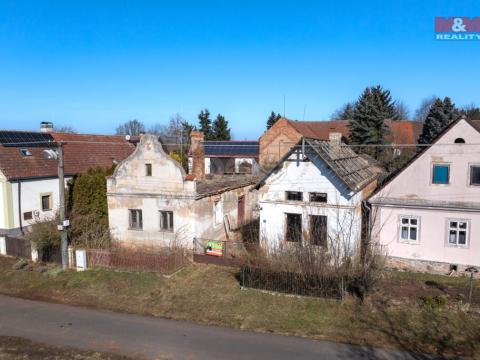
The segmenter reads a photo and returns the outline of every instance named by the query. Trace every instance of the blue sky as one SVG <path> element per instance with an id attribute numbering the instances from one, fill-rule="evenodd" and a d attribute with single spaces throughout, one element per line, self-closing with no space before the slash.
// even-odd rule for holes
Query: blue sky
<path id="1" fill-rule="evenodd" d="M 41 120 L 72 126 L 80 132 L 112 134 L 119 123 L 136 118 L 148 125 L 166 123 L 172 114 L 179 113 L 192 123 L 201 109 L 207 107 L 213 115 L 221 113 L 227 117 L 236 139 L 257 138 L 264 130 L 266 118 L 271 110 L 283 113 L 284 100 L 286 117 L 298 119 L 315 120 L 328 119 L 334 110 L 346 102 L 357 98 L 365 86 L 379 84 L 391 90 L 393 96 L 407 104 L 413 112 L 423 98 L 433 95 L 450 96 L 457 105 L 480 103 L 479 80 L 480 42 L 434 41 L 434 16 L 480 16 L 478 1 L 324 1 L 207 1 L 84 0 L 80 1 L 0 0 L 0 129 L 37 129 Z"/>

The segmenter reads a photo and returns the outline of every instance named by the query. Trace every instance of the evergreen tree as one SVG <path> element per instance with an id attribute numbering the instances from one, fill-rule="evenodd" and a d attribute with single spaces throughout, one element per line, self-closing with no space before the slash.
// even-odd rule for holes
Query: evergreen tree
<path id="1" fill-rule="evenodd" d="M 367 87 L 362 94 L 356 103 L 353 118 L 349 123 L 350 133 L 350 140 L 352 144 L 363 145 L 380 145 L 385 143 L 385 135 L 387 135 L 389 130 L 383 121 L 387 118 L 391 118 L 391 113 L 394 109 L 389 96 L 389 92 L 385 92 L 379 87 Z M 381 152 L 378 147 L 365 148 L 359 147 L 359 151 L 368 153 L 378 159 Z"/>
<path id="2" fill-rule="evenodd" d="M 378 112 L 383 116 L 383 120 L 388 119 L 396 120 L 398 119 L 398 115 L 395 102 L 393 101 L 389 90 L 384 89 L 379 85 L 371 88 L 372 93 L 376 99 Z"/>
<path id="3" fill-rule="evenodd" d="M 354 115 L 355 108 L 355 104 L 354 102 L 350 102 L 345 104 L 340 108 L 338 109 L 331 115 L 332 119 L 337 120 L 349 120 L 353 119 Z"/>
<path id="4" fill-rule="evenodd" d="M 266 126 L 268 131 L 281 117 L 281 115 L 280 114 L 276 114 L 273 110 L 268 118 Z"/>
<path id="5" fill-rule="evenodd" d="M 226 118 L 220 114 L 218 114 L 213 124 L 212 131 L 212 140 L 231 140 L 231 136 L 230 129 L 228 126 L 228 121 L 224 119 Z"/>
<path id="6" fill-rule="evenodd" d="M 199 131 L 203 132 L 205 140 L 211 140 L 212 138 L 212 123 L 210 117 L 210 113 L 207 108 L 206 110 L 202 110 L 198 116 L 199 122 Z"/>
<path id="7" fill-rule="evenodd" d="M 449 97 L 445 97 L 443 101 L 438 98 L 433 105 L 432 105 L 424 123 L 422 133 L 419 138 L 418 142 L 421 144 L 431 144 L 434 140 L 451 122 L 456 120 L 459 115 L 454 105 Z"/>

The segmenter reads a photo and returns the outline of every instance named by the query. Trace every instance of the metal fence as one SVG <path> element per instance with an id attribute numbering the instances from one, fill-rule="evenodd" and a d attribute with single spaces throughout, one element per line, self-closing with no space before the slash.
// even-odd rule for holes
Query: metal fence
<path id="1" fill-rule="evenodd" d="M 157 272 L 165 274 L 171 274 L 187 264 L 188 260 L 183 250 L 166 252 L 167 253 L 152 253 L 134 250 L 128 250 L 114 251 L 104 250 L 88 249 L 86 251 L 88 268 L 95 267 L 104 267 L 125 270 L 134 271 Z"/>
<path id="2" fill-rule="evenodd" d="M 292 272 L 276 271 L 257 267 L 247 266 L 242 266 L 240 274 L 240 283 L 242 287 L 283 293 L 302 296 L 308 296 L 339 299 L 344 299 L 346 285 L 352 280 L 341 277 L 333 276 L 327 276 L 312 274 L 304 274 Z"/>

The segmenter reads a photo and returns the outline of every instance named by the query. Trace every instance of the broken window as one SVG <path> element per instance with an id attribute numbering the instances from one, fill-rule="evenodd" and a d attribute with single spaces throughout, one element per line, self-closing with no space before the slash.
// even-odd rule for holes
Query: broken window
<path id="1" fill-rule="evenodd" d="M 51 195 L 41 195 L 41 201 L 42 211 L 47 211 L 51 210 Z"/>
<path id="2" fill-rule="evenodd" d="M 321 246 L 327 246 L 328 227 L 327 224 L 327 216 L 319 215 L 320 216 L 311 215 L 310 218 L 310 240 L 311 244 Z"/>
<path id="3" fill-rule="evenodd" d="M 312 192 L 313 193 L 309 193 L 310 201 L 310 202 L 314 202 L 327 203 L 327 195 L 326 193 L 322 193 Z"/>
<path id="4" fill-rule="evenodd" d="M 287 212 L 286 217 L 286 241 L 293 242 L 300 242 L 302 237 L 302 215 L 300 214 L 288 214 Z"/>
<path id="5" fill-rule="evenodd" d="M 146 164 L 145 163 L 146 176 L 152 176 L 152 164 L 148 164 L 150 163 Z"/>
<path id="6" fill-rule="evenodd" d="M 142 215 L 142 210 L 134 209 L 130 209 L 129 212 L 129 228 L 131 229 L 138 230 L 142 230 L 143 226 Z"/>
<path id="7" fill-rule="evenodd" d="M 468 229 L 469 225 L 467 220 L 448 220 L 448 242 L 450 245 L 461 246 L 467 246 L 468 236 Z"/>
<path id="8" fill-rule="evenodd" d="M 172 232 L 174 224 L 173 219 L 173 212 L 171 211 L 160 211 L 160 230 L 164 231 L 168 231 Z"/>
<path id="9" fill-rule="evenodd" d="M 303 201 L 303 194 L 302 192 L 290 191 L 286 191 L 286 199 L 290 201 Z"/>

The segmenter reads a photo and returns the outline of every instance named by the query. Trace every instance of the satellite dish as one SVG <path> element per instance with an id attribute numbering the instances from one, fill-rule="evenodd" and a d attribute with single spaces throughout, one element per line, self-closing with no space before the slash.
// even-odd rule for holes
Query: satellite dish
<path id="1" fill-rule="evenodd" d="M 131 136 L 127 134 L 126 136 L 125 134 L 125 138 L 128 142 L 131 138 Z"/>

